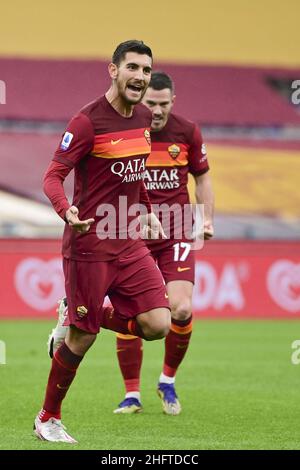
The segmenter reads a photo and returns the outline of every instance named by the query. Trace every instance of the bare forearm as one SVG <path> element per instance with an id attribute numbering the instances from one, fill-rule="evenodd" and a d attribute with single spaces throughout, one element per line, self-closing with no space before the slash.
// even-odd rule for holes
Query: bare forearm
<path id="1" fill-rule="evenodd" d="M 198 204 L 204 204 L 204 220 L 212 223 L 214 215 L 214 194 L 211 179 L 208 172 L 195 178 L 196 184 L 196 188 L 195 192 L 196 200 Z"/>

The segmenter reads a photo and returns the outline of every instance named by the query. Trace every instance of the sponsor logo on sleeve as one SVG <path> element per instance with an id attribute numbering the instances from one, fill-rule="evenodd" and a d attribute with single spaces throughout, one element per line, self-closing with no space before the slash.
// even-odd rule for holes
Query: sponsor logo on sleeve
<path id="1" fill-rule="evenodd" d="M 61 150 L 67 150 L 69 147 L 73 138 L 74 137 L 72 133 L 68 132 L 65 132 L 65 133 L 62 140 L 60 147 Z"/>

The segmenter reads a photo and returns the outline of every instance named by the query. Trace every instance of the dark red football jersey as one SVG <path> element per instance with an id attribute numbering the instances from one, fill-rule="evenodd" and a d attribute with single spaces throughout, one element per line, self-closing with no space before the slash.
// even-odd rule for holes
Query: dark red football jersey
<path id="1" fill-rule="evenodd" d="M 161 131 L 151 132 L 151 153 L 147 160 L 144 180 L 152 205 L 159 204 L 166 204 L 171 207 L 174 204 L 178 204 L 182 207 L 190 203 L 187 184 L 188 182 L 188 174 L 197 175 L 201 175 L 209 170 L 205 147 L 203 143 L 201 134 L 197 125 L 187 120 L 182 117 L 171 113 L 166 125 Z M 152 249 L 161 244 L 163 240 L 159 242 L 154 241 L 147 241 L 148 246 Z M 171 225 L 170 236 L 173 237 L 174 233 L 174 227 L 182 224 L 176 224 L 171 217 Z M 169 229 L 163 223 L 165 230 Z M 167 245 L 169 241 L 165 240 L 164 243 Z M 182 239 L 186 239 L 183 235 Z M 183 217 L 182 212 L 180 217 Z"/>
<path id="2" fill-rule="evenodd" d="M 78 207 L 80 219 L 94 218 L 95 222 L 91 227 L 89 232 L 85 234 L 76 233 L 70 226 L 66 225 L 63 238 L 63 256 L 79 260 L 102 261 L 113 259 L 122 254 L 126 255 L 140 246 L 144 246 L 142 241 L 128 238 L 127 230 L 130 223 L 135 217 L 121 218 L 120 213 L 124 216 L 125 206 L 125 196 L 127 207 L 140 202 L 143 191 L 143 176 L 146 165 L 146 160 L 151 150 L 150 137 L 151 113 L 143 104 L 135 105 L 132 117 L 126 118 L 118 113 L 103 96 L 83 108 L 70 122 L 53 159 L 74 169 L 75 173 L 74 195 L 72 204 Z M 116 239 L 105 238 L 105 233 L 114 236 L 114 218 L 111 211 L 111 207 L 115 208 Z M 124 197 L 124 207 L 120 202 L 120 196 Z"/>
<path id="3" fill-rule="evenodd" d="M 147 189 L 152 203 L 162 203 L 166 202 L 170 204 L 176 202 L 182 205 L 189 203 L 189 196 L 187 187 L 188 177 L 188 173 L 195 175 L 199 175 L 208 171 L 209 168 L 205 148 L 199 128 L 193 123 L 180 116 L 171 113 L 166 125 L 161 131 L 155 132 L 151 132 L 151 153 L 147 161 L 147 167 L 144 178 L 145 185 Z"/>

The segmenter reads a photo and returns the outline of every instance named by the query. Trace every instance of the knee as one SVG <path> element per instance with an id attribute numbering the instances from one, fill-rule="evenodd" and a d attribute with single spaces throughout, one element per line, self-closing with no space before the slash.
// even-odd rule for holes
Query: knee
<path id="1" fill-rule="evenodd" d="M 157 325 L 158 326 L 152 325 L 145 333 L 145 340 L 151 341 L 161 339 L 167 336 L 170 330 L 171 320 L 169 323 Z"/>
<path id="2" fill-rule="evenodd" d="M 171 324 L 171 320 L 170 311 L 167 309 L 163 309 L 161 313 L 154 318 L 153 317 L 146 322 L 145 321 L 142 328 L 146 340 L 150 341 L 164 338 L 169 332 Z"/>
<path id="3" fill-rule="evenodd" d="M 170 308 L 171 306 L 171 313 L 172 317 L 176 320 L 183 321 L 188 319 L 192 314 L 192 303 L 190 299 L 184 299 L 182 300 L 177 302 L 171 303 Z"/>
<path id="4" fill-rule="evenodd" d="M 170 312 L 163 321 L 162 319 L 157 325 L 154 325 L 154 327 L 152 330 L 154 337 L 153 335 L 153 339 L 161 339 L 167 336 L 170 330 L 171 324 L 171 319 Z"/>

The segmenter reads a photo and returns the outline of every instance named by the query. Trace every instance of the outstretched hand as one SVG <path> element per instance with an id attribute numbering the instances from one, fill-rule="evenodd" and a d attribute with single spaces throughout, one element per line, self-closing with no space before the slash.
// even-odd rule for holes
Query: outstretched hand
<path id="1" fill-rule="evenodd" d="M 152 212 L 144 215 L 139 216 L 139 218 L 141 229 L 141 237 L 144 239 L 150 239 L 167 238 L 165 234 L 162 226 L 159 220 L 156 215 Z"/>
<path id="2" fill-rule="evenodd" d="M 95 222 L 94 218 L 90 218 L 85 220 L 80 220 L 78 216 L 79 212 L 78 208 L 76 206 L 72 206 L 66 211 L 65 218 L 66 220 L 71 227 L 77 232 L 81 233 L 85 233 L 89 231 L 91 224 Z"/>
<path id="3" fill-rule="evenodd" d="M 204 240 L 208 240 L 212 238 L 214 234 L 214 230 L 213 225 L 211 222 L 207 221 L 205 222 L 204 223 Z"/>

